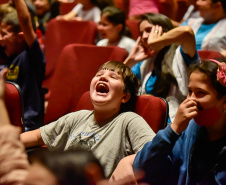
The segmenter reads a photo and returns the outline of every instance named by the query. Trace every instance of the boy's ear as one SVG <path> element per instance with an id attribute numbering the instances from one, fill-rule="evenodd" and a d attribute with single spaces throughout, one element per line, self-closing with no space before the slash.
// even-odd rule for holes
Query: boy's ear
<path id="1" fill-rule="evenodd" d="M 25 37 L 24 39 L 24 33 L 23 32 L 19 32 L 17 36 L 18 36 L 18 41 L 20 42 L 24 41 Z"/>
<path id="2" fill-rule="evenodd" d="M 130 98 L 132 96 L 128 93 L 125 93 L 125 94 L 122 98 L 122 103 L 126 103 Z"/>

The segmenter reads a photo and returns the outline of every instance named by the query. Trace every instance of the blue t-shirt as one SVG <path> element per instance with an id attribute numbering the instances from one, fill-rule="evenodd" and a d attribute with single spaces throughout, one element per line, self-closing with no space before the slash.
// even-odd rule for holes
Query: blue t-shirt
<path id="1" fill-rule="evenodd" d="M 214 24 L 202 24 L 195 36 L 196 42 L 196 48 L 197 50 L 201 50 L 202 49 L 201 47 L 203 40 L 205 37 L 212 29 L 216 24 L 217 23 L 212 23 Z M 188 20 L 184 22 L 180 25 L 183 26 L 188 25 Z"/>
<path id="2" fill-rule="evenodd" d="M 42 82 L 44 78 L 45 74 L 45 58 L 43 53 L 40 47 L 37 38 L 29 49 L 29 46 L 25 49 L 18 55 L 10 58 L 5 67 L 9 67 L 9 72 L 7 73 L 6 80 L 13 82 L 19 85 L 21 89 L 23 97 L 24 111 L 24 120 L 25 130 L 27 131 L 36 129 L 43 125 L 44 117 L 44 95 L 42 91 Z"/>

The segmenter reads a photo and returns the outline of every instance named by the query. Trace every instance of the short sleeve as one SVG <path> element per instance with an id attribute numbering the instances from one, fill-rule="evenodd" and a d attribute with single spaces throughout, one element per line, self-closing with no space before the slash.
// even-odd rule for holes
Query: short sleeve
<path id="1" fill-rule="evenodd" d="M 57 150 L 59 151 L 63 151 L 69 138 L 70 132 L 74 124 L 76 124 L 76 118 L 78 114 L 78 112 L 74 112 L 76 113 L 71 113 L 66 115 L 62 117 L 56 121 L 44 126 L 40 128 L 41 136 L 44 142 L 51 151 Z"/>
<path id="2" fill-rule="evenodd" d="M 140 116 L 138 115 L 132 119 L 128 125 L 128 133 L 129 137 L 132 147 L 133 151 L 136 153 L 140 150 L 141 150 L 145 143 L 149 142 L 150 140 L 151 142 L 155 135 L 155 133 L 154 132 L 144 119 Z"/>

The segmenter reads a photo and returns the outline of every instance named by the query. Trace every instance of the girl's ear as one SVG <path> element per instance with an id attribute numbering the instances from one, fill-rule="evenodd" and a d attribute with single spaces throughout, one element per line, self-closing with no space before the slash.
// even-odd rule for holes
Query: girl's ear
<path id="1" fill-rule="evenodd" d="M 128 93 L 125 93 L 125 94 L 122 98 L 122 103 L 126 103 L 130 98 L 132 96 Z"/>

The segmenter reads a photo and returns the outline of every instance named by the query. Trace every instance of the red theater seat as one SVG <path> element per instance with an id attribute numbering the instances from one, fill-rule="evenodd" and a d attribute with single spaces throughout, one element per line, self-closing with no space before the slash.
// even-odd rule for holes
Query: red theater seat
<path id="1" fill-rule="evenodd" d="M 20 87 L 15 83 L 6 81 L 6 85 L 5 98 L 6 107 L 8 111 L 11 123 L 16 126 L 21 127 L 23 133 L 24 129 L 24 124 L 23 126 L 24 120 L 24 116 L 23 101 Z"/>
<path id="2" fill-rule="evenodd" d="M 75 43 L 84 44 L 94 44 L 95 40 L 97 36 L 97 27 L 95 23 L 91 21 L 71 21 L 59 20 L 53 19 L 48 23 L 44 42 L 45 47 L 46 67 L 46 72 L 45 79 L 43 83 L 43 86 L 47 88 L 49 87 L 52 76 L 55 70 L 55 66 L 57 65 L 57 62 L 61 52 L 66 45 Z"/>

